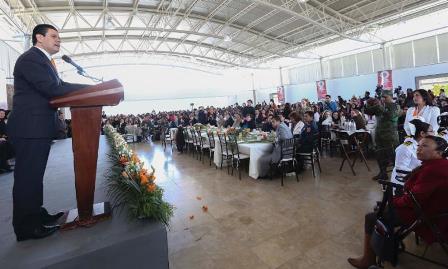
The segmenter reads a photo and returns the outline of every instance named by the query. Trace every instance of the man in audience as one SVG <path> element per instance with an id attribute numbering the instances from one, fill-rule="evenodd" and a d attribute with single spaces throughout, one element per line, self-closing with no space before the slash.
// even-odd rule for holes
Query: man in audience
<path id="1" fill-rule="evenodd" d="M 285 123 L 281 122 L 280 116 L 273 116 L 272 122 L 272 126 L 276 131 L 276 142 L 273 149 L 272 153 L 264 156 L 260 158 L 260 179 L 268 175 L 269 170 L 272 163 L 276 163 L 280 160 L 281 152 L 280 143 L 285 140 L 293 137 L 291 130 Z"/>
<path id="2" fill-rule="evenodd" d="M 333 112 L 337 111 L 338 110 L 336 102 L 335 102 L 331 100 L 331 96 L 330 95 L 326 95 L 325 99 L 324 106 L 323 110 L 326 111 L 324 110 L 329 110 Z"/>
<path id="3" fill-rule="evenodd" d="M 255 117 L 255 107 L 254 109 L 252 100 L 249 99 L 247 102 L 247 105 L 243 107 L 242 112 L 243 117 L 245 118 L 248 114 L 252 116 L 251 117 L 253 120 Z"/>
<path id="4" fill-rule="evenodd" d="M 244 120 L 241 125 L 241 128 L 246 129 L 246 128 L 251 130 L 256 129 L 256 125 L 254 120 L 253 119 L 251 114 L 247 114 L 244 118 Z"/>

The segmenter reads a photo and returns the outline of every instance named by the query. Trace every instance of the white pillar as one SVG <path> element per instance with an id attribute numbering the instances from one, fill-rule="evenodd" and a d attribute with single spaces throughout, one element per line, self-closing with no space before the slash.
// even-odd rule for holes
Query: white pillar
<path id="1" fill-rule="evenodd" d="M 256 105 L 256 95 L 255 84 L 254 77 L 254 73 L 251 73 L 252 81 L 252 86 L 253 100 L 253 104 Z"/>
<path id="2" fill-rule="evenodd" d="M 382 42 L 381 47 L 383 62 L 383 68 L 381 69 L 385 70 L 387 69 L 386 64 L 387 66 L 387 59 L 385 47 L 385 43 L 383 43 Z"/>
<path id="3" fill-rule="evenodd" d="M 23 41 L 24 39 L 23 45 L 24 51 L 27 51 L 30 47 L 31 49 L 32 43 L 32 38 L 30 34 L 24 34 Z"/>

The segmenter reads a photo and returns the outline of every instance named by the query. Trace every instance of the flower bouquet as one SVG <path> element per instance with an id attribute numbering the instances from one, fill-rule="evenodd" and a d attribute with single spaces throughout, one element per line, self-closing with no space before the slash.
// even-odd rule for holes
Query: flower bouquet
<path id="1" fill-rule="evenodd" d="M 112 126 L 106 125 L 104 128 L 106 135 L 111 145 L 111 151 L 109 157 L 113 165 L 107 173 L 108 183 L 108 194 L 115 205 L 128 207 L 130 216 L 138 219 L 151 218 L 162 222 L 167 226 L 172 215 L 174 207 L 163 200 L 163 189 L 155 184 L 155 170 L 151 165 L 151 172 L 144 168 L 144 164 L 132 150 L 128 148 L 128 145 L 121 135 L 117 133 Z"/>

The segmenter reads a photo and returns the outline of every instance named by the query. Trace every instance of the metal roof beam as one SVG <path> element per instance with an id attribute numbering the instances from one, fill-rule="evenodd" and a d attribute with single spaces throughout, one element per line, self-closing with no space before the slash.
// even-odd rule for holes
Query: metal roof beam
<path id="1" fill-rule="evenodd" d="M 100 35 L 96 35 L 98 36 L 85 36 L 80 39 L 77 37 L 63 38 L 61 39 L 63 44 L 65 43 L 72 42 L 81 42 L 97 40 L 102 40 L 102 36 Z M 229 51 L 226 49 L 218 47 L 219 48 L 213 48 L 213 46 L 208 44 L 201 44 L 202 47 L 207 48 L 212 48 L 216 50 L 224 53 L 228 53 L 236 56 L 249 59 L 253 59 L 254 57 L 248 54 L 243 54 L 236 51 Z M 106 39 L 109 40 L 122 40 L 122 36 L 114 35 L 106 35 Z M 128 40 L 138 40 L 140 39 L 140 35 L 128 35 L 127 41 Z M 180 41 L 181 40 L 183 40 L 179 38 L 167 38 L 166 42 L 176 43 Z M 197 43 L 193 41 L 186 40 L 185 43 L 191 45 L 197 45 Z M 150 37 L 150 41 L 156 39 L 156 37 Z"/>
<path id="2" fill-rule="evenodd" d="M 224 25 L 240 30 L 244 29 L 246 26 L 235 23 L 236 22 L 228 23 L 226 21 L 216 18 L 210 18 L 209 21 L 213 23 Z M 79 12 L 95 12 L 95 11 L 99 13 L 103 12 L 103 7 L 97 6 L 76 6 L 76 10 Z M 59 12 L 68 11 L 66 7 L 54 6 L 56 7 L 41 7 L 39 12 Z M 128 12 L 132 11 L 132 7 L 121 7 L 109 6 L 108 9 L 109 12 Z M 140 6 L 138 11 L 142 13 L 146 13 L 158 15 L 161 15 L 161 13 L 155 9 L 151 8 L 144 8 Z M 274 36 L 268 35 L 263 36 L 270 40 L 281 43 L 286 44 L 293 45 L 293 43 L 283 39 L 280 39 Z M 196 13 L 191 13 L 188 17 L 192 19 L 203 20 L 208 19 L 204 16 Z M 17 11 L 17 15 L 23 15 L 32 13 L 32 9 L 27 8 L 22 11 Z M 261 35 L 261 32 L 250 29 L 246 32 L 257 35 Z M 185 16 L 185 12 L 180 12 L 175 16 L 183 17 Z"/>

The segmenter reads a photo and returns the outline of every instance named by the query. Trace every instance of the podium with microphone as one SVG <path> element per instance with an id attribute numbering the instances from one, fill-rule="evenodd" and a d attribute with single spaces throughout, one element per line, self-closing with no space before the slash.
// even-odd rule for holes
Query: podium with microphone
<path id="1" fill-rule="evenodd" d="M 72 120 L 72 147 L 74 156 L 75 184 L 76 191 L 77 209 L 73 209 L 66 213 L 62 222 L 62 229 L 69 229 L 81 226 L 90 226 L 101 220 L 109 217 L 111 212 L 109 202 L 94 204 L 94 196 L 98 154 L 99 141 L 101 126 L 102 106 L 117 106 L 124 98 L 124 93 L 122 84 L 117 80 L 112 80 L 95 85 L 89 86 L 83 89 L 52 99 L 50 105 L 54 108 L 70 107 Z M 76 67 L 80 75 L 86 74 L 82 67 L 73 62 L 68 56 L 64 55 L 62 59 Z"/>

